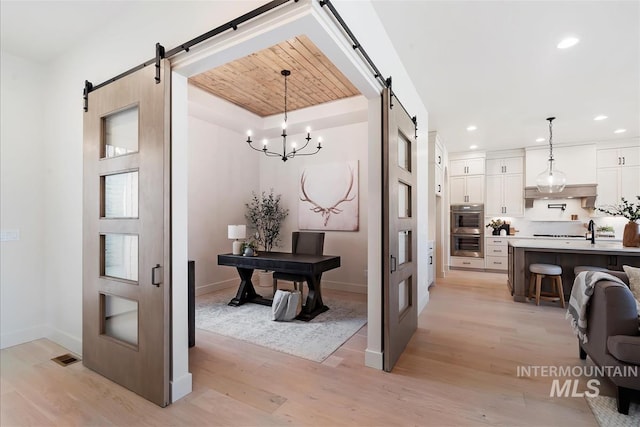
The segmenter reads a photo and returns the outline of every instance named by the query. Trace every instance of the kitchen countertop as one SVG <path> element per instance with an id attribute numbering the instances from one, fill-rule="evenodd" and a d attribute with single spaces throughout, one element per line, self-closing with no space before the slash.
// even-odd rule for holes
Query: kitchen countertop
<path id="1" fill-rule="evenodd" d="M 640 253 L 640 247 L 624 247 L 620 241 L 605 241 L 596 239 L 596 243 L 592 245 L 588 240 L 578 238 L 556 239 L 536 238 L 534 239 L 525 238 L 521 239 L 509 239 L 509 245 L 517 248 L 540 249 L 548 249 L 566 251 L 612 252 L 630 254 Z"/>

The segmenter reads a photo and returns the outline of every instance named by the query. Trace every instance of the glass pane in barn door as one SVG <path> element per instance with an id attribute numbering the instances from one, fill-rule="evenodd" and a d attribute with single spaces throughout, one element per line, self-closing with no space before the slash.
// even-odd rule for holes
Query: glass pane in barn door
<path id="1" fill-rule="evenodd" d="M 134 235 L 116 234 L 110 234 L 105 234 L 100 236 L 101 240 L 101 258 L 102 262 L 101 271 L 101 275 L 116 278 L 138 282 L 138 259 L 139 255 L 138 248 L 138 236 Z"/>
<path id="2" fill-rule="evenodd" d="M 102 177 L 101 202 L 101 217 L 110 218 L 138 218 L 138 171 L 120 173 L 108 175 Z"/>
<path id="3" fill-rule="evenodd" d="M 139 121 L 138 119 L 139 109 L 137 105 L 105 116 L 102 120 L 102 130 L 104 135 L 101 146 L 101 157 L 106 158 L 115 157 L 128 154 L 133 153 L 138 151 Z"/>
<path id="4" fill-rule="evenodd" d="M 84 169 L 83 258 L 83 363 L 89 368 L 161 406 L 169 404 L 170 356 L 170 243 L 169 227 L 170 221 L 169 140 L 170 118 L 169 110 L 170 76 L 168 63 L 162 60 L 160 85 L 155 82 L 155 67 L 151 65 L 90 92 L 88 96 L 88 110 L 84 113 L 83 162 Z"/>
<path id="5" fill-rule="evenodd" d="M 111 295 L 101 294 L 101 305 L 103 324 L 102 333 L 115 339 L 130 345 L 137 347 L 138 343 L 138 305 L 137 301 L 130 300 Z"/>
<path id="6" fill-rule="evenodd" d="M 415 241 L 416 229 L 415 213 L 417 184 L 412 166 L 416 164 L 416 153 L 415 124 L 389 89 L 384 89 L 383 94 L 383 175 L 385 179 L 383 186 L 383 270 L 383 295 L 384 299 L 383 322 L 384 337 L 383 362 L 385 371 L 391 371 L 417 327 L 417 288 L 415 255 L 417 246 Z"/>

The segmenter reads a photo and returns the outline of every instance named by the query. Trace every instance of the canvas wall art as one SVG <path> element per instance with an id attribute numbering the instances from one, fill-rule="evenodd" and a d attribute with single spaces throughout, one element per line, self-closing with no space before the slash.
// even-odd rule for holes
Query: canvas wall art
<path id="1" fill-rule="evenodd" d="M 359 198 L 358 161 L 348 161 L 306 166 L 301 170 L 299 184 L 299 207 L 298 212 L 299 230 L 322 230 L 357 231 L 359 226 Z"/>

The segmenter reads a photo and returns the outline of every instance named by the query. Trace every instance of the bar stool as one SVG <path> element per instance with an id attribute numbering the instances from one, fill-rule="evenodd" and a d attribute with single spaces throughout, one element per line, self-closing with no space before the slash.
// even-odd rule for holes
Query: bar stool
<path id="1" fill-rule="evenodd" d="M 535 296 L 536 305 L 539 305 L 540 299 L 551 301 L 560 301 L 562 308 L 565 308 L 565 304 L 563 290 L 561 275 L 562 275 L 562 269 L 560 266 L 548 264 L 532 264 L 529 266 L 530 276 L 529 298 L 534 298 Z M 541 286 L 543 277 L 549 277 L 552 282 L 552 293 L 541 293 Z"/>

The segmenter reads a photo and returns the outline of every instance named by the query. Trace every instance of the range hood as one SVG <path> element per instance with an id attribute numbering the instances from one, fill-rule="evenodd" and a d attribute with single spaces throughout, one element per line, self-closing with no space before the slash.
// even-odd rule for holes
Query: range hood
<path id="1" fill-rule="evenodd" d="M 581 199 L 581 204 L 582 208 L 594 208 L 597 194 L 597 184 L 585 184 L 581 185 L 566 185 L 562 192 L 552 194 L 539 192 L 536 187 L 525 187 L 525 208 L 533 208 L 533 200 L 544 199 Z"/>

